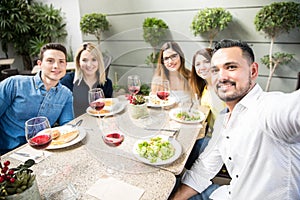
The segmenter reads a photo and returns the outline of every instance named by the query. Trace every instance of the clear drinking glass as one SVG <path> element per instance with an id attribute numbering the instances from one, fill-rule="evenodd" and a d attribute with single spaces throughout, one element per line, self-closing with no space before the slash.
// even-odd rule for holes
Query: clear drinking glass
<path id="1" fill-rule="evenodd" d="M 140 90 L 141 84 L 140 77 L 137 75 L 132 75 L 128 76 L 128 89 L 129 93 L 133 95 L 137 94 Z"/>

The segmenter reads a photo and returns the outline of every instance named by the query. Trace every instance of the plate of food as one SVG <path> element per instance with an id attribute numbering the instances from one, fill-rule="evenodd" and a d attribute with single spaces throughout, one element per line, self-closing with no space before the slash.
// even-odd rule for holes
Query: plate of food
<path id="1" fill-rule="evenodd" d="M 172 109 L 169 113 L 170 118 L 176 121 L 183 123 L 198 123 L 202 122 L 205 118 L 205 117 L 204 113 L 199 110 L 193 109 L 189 110 L 188 108 L 175 108 L 177 109 Z"/>
<path id="2" fill-rule="evenodd" d="M 147 97 L 148 101 L 148 102 L 147 106 L 150 107 L 160 107 L 171 106 L 176 103 L 176 98 L 174 97 L 168 97 L 168 99 L 167 100 L 163 100 L 159 99 L 156 95 L 151 95 Z"/>
<path id="3" fill-rule="evenodd" d="M 152 137 L 147 139 L 139 140 L 134 144 L 133 151 L 134 156 L 139 160 L 144 163 L 151 165 L 164 165 L 169 164 L 173 162 L 179 158 L 182 152 L 182 148 L 180 144 L 177 140 L 173 139 L 169 139 L 169 137 L 164 135 L 158 135 L 154 137 Z"/>
<path id="4" fill-rule="evenodd" d="M 105 100 L 104 98 L 105 106 L 99 111 L 98 111 L 90 107 L 87 108 L 86 112 L 91 115 L 94 116 L 110 116 L 120 112 L 125 108 L 125 104 L 119 101 L 118 98 L 106 98 Z"/>
<path id="5" fill-rule="evenodd" d="M 45 149 L 58 149 L 68 147 L 73 145 L 83 140 L 86 136 L 86 131 L 83 129 L 79 127 L 75 128 L 71 126 L 65 125 L 64 126 L 56 127 L 52 128 L 52 139 L 53 137 L 51 144 Z"/>

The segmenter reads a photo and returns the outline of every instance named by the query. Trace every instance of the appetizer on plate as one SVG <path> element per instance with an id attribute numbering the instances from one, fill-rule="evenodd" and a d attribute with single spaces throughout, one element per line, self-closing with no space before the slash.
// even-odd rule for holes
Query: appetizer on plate
<path id="1" fill-rule="evenodd" d="M 148 141 L 144 141 L 138 144 L 138 146 L 137 151 L 140 156 L 149 160 L 151 164 L 161 160 L 166 160 L 174 156 L 175 154 L 175 149 L 173 145 L 167 140 L 163 140 L 160 136 L 152 138 Z"/>
<path id="2" fill-rule="evenodd" d="M 159 107 L 170 106 L 174 104 L 175 102 L 176 104 L 176 99 L 173 97 L 168 97 L 168 99 L 164 100 L 159 99 L 156 95 L 150 95 L 148 98 L 148 106 L 153 107 Z"/>
<path id="3" fill-rule="evenodd" d="M 201 111 L 194 109 L 191 110 L 182 108 L 177 108 L 172 110 L 171 110 L 169 114 L 171 119 L 172 119 L 179 122 L 186 123 L 198 123 L 204 120 L 205 118 L 205 116 Z"/>
<path id="4" fill-rule="evenodd" d="M 53 129 L 52 134 L 52 140 L 51 145 L 59 145 L 67 143 L 75 139 L 79 134 L 79 130 L 77 129 L 61 130 L 57 129 Z"/>
<path id="5" fill-rule="evenodd" d="M 86 111 L 89 115 L 96 116 L 109 116 L 122 111 L 125 107 L 125 104 L 119 101 L 118 98 L 106 98 L 108 99 L 103 99 L 103 100 L 105 104 L 103 108 L 104 109 L 99 110 L 93 109 L 93 108 L 89 106 L 86 110 Z"/>
<path id="6" fill-rule="evenodd" d="M 181 120 L 186 121 L 195 121 L 200 119 L 201 117 L 198 112 L 192 112 L 184 111 L 180 111 L 182 112 L 177 112 L 179 113 L 175 114 L 175 117 Z"/>

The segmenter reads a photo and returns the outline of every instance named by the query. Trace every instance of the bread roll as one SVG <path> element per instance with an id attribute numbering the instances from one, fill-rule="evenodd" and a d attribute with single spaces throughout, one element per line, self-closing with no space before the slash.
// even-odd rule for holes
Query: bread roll
<path id="1" fill-rule="evenodd" d="M 54 131 L 53 129 L 51 134 L 52 140 L 53 140 L 57 139 L 61 134 L 59 130 L 58 129 L 54 129 Z"/>

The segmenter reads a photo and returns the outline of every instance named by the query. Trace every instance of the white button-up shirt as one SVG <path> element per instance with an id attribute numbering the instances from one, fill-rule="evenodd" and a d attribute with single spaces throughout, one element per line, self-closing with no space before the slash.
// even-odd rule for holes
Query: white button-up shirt
<path id="1" fill-rule="evenodd" d="M 213 199 L 256 200 L 260 199 L 267 200 L 300 200 L 300 90 L 287 94 L 276 92 L 263 92 L 260 86 L 256 85 L 234 108 L 230 117 L 228 113 L 222 113 L 216 121 L 212 138 L 207 147 L 193 166 L 191 170 L 187 171 L 184 176 L 182 182 L 192 187 L 200 193 L 212 182 L 208 181 L 213 178 L 220 169 L 224 162 L 229 173 L 232 178 L 230 185 L 220 187 L 209 197 Z"/>

